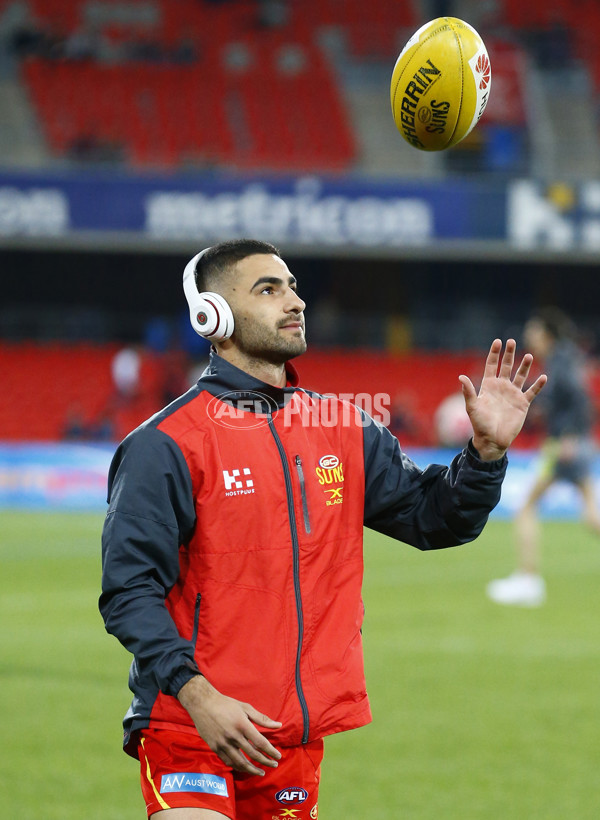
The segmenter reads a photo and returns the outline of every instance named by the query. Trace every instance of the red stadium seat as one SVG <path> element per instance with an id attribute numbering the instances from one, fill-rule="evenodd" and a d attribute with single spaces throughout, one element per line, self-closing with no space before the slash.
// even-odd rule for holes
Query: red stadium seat
<path id="1" fill-rule="evenodd" d="M 80 0 L 27 0 L 30 10 L 35 21 L 61 34 L 69 34 L 80 28 L 83 22 L 82 14 L 85 3 Z"/>
<path id="2" fill-rule="evenodd" d="M 553 0 L 549 2 L 545 0 L 529 0 L 525 2 L 521 0 L 503 0 L 503 17 L 509 25 L 516 28 L 546 28 L 555 24 L 565 25 L 569 26 L 573 16 L 573 3 L 569 0 Z"/>

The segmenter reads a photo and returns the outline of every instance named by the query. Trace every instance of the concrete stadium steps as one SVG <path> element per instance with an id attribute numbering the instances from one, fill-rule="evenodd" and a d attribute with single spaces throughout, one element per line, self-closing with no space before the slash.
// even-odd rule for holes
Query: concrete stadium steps
<path id="1" fill-rule="evenodd" d="M 49 155 L 36 118 L 24 89 L 19 83 L 12 79 L 5 78 L 0 81 L 0 110 L 2 114 L 0 121 L 0 157 L 12 165 L 31 167 L 39 167 L 48 163 Z"/>

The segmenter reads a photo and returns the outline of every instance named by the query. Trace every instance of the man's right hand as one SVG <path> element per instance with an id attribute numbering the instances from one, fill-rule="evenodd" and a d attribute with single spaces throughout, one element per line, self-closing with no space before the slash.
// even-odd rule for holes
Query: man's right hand
<path id="1" fill-rule="evenodd" d="M 280 728 L 282 724 L 262 714 L 249 704 L 241 702 L 220 693 L 200 674 L 189 680 L 180 690 L 177 696 L 181 703 L 191 716 L 199 734 L 211 749 L 229 766 L 238 771 L 263 776 L 265 772 L 252 763 L 252 760 L 275 769 L 281 756 L 280 752 L 259 732 L 254 724 L 271 729 Z"/>

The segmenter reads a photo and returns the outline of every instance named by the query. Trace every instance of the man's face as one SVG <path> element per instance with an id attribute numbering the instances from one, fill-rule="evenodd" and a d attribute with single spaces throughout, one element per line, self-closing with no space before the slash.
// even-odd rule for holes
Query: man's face
<path id="1" fill-rule="evenodd" d="M 281 364 L 305 352 L 307 346 L 304 331 L 304 314 L 305 304 L 297 293 L 295 280 L 284 261 L 275 255 L 255 254 L 238 262 L 231 277 L 223 289 L 223 294 L 231 306 L 234 315 L 235 327 L 232 339 L 238 349 L 248 355 L 276 364 Z"/>

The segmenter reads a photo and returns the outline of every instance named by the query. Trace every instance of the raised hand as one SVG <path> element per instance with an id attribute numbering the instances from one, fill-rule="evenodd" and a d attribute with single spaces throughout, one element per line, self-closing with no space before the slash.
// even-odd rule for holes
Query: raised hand
<path id="1" fill-rule="evenodd" d="M 534 357 L 530 354 L 525 354 L 513 377 L 512 373 L 515 359 L 516 344 L 513 339 L 507 340 L 505 350 L 502 356 L 502 340 L 496 339 L 492 343 L 485 365 L 484 374 L 479 393 L 477 393 L 470 379 L 464 375 L 459 376 L 466 407 L 473 429 L 473 444 L 483 460 L 493 460 L 501 458 L 521 430 L 532 401 L 541 391 L 547 380 L 546 375 L 541 375 L 527 390 L 523 389 L 531 368 Z"/>

